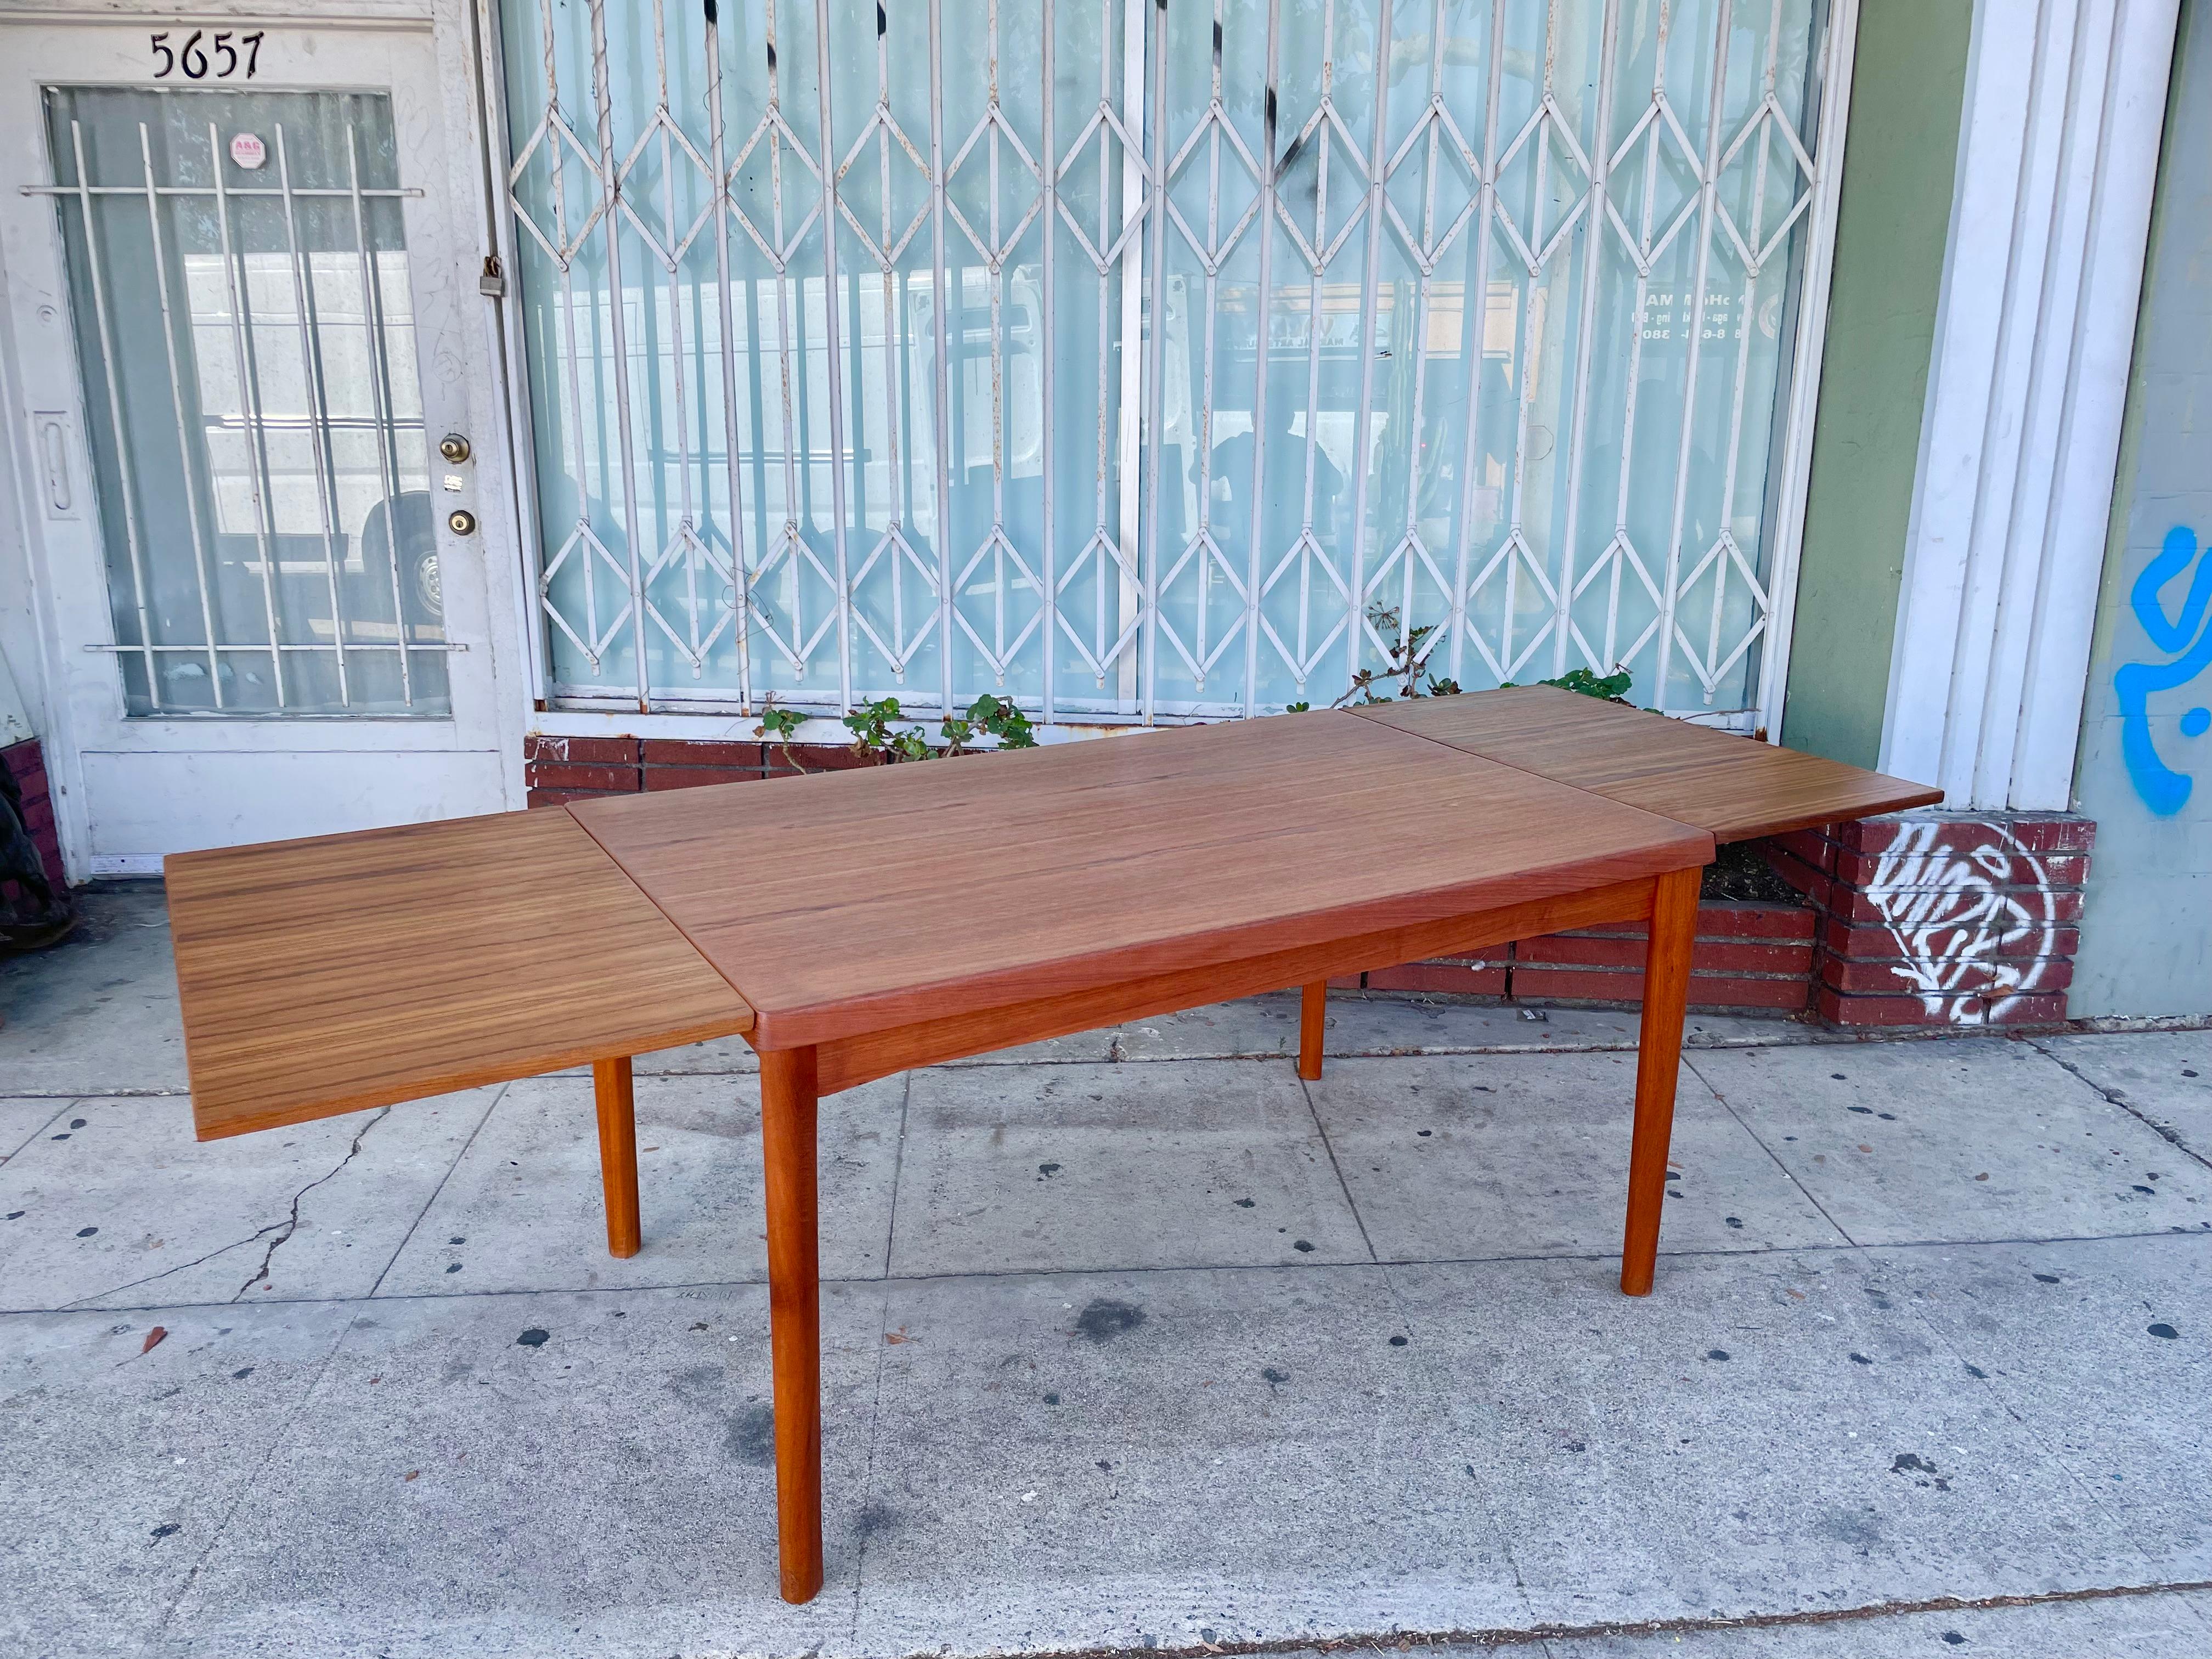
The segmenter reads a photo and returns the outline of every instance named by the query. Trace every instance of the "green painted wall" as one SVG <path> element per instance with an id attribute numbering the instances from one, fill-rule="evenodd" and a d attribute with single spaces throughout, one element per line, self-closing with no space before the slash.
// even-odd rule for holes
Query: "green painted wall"
<path id="1" fill-rule="evenodd" d="M 1861 8 L 1822 378 L 1818 403 L 1783 737 L 1787 744 L 1865 767 L 1876 763 L 1943 259 L 1950 221 L 1972 7 L 1918 0 L 1865 0 Z"/>

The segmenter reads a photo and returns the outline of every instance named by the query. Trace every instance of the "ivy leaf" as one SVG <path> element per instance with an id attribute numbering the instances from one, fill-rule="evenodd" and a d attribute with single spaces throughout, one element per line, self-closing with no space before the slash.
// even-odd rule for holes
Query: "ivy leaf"
<path id="1" fill-rule="evenodd" d="M 789 743 L 806 717 L 799 710 L 779 708 L 769 703 L 762 709 L 760 722 L 754 729 L 756 737 L 771 737 L 783 743 Z"/>

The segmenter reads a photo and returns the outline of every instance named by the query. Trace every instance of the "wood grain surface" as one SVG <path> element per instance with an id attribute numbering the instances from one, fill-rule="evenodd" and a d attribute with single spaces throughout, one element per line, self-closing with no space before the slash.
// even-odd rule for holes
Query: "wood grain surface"
<path id="1" fill-rule="evenodd" d="M 1039 1000 L 955 1013 L 842 1038 L 819 1047 L 818 1087 L 826 1095 L 907 1069 L 1250 995 L 1306 981 L 1571 929 L 1642 919 L 1650 914 L 1653 878 L 1640 878 L 1477 913 L 1332 939 L 1236 961 L 1125 979 Z"/>
<path id="2" fill-rule="evenodd" d="M 1620 1286 L 1628 1296 L 1647 1295 L 1652 1288 L 1663 1211 L 1672 1125 L 1678 1091 L 1680 1062 L 1699 905 L 1699 878 L 1685 871 L 1656 878 L 1648 931 L 1621 1271 Z"/>
<path id="3" fill-rule="evenodd" d="M 1942 790 L 1547 685 L 1366 706 L 1350 711 L 1365 719 L 1708 830 L 1720 842 L 1732 842 L 1941 802 Z"/>
<path id="4" fill-rule="evenodd" d="M 609 1254 L 617 1259 L 635 1256 L 642 1247 L 635 1109 L 635 1079 L 630 1055 L 599 1059 L 592 1066 Z"/>
<path id="5" fill-rule="evenodd" d="M 1307 983 L 1301 988 L 1300 1040 L 1297 1073 L 1302 1079 L 1317 1080 L 1322 1076 L 1328 981 L 1325 978 Z"/>
<path id="6" fill-rule="evenodd" d="M 762 1145 L 769 1288 L 771 1371 L 781 1595 L 789 1603 L 804 1604 L 819 1592 L 823 1577 L 821 1474 L 822 1443 L 817 1180 L 818 1123 L 813 1048 L 765 1052 L 761 1057 Z"/>
<path id="7" fill-rule="evenodd" d="M 1709 862 L 1713 841 L 1701 830 L 1346 714 L 1323 711 L 918 764 L 573 803 L 568 809 L 756 1010 L 755 1047 L 772 1050 L 1052 996 L 1548 897 Z"/>
<path id="8" fill-rule="evenodd" d="M 751 1011 L 569 817 L 544 810 L 170 856 L 165 868 L 197 1132 L 204 1140 L 750 1030 Z"/>

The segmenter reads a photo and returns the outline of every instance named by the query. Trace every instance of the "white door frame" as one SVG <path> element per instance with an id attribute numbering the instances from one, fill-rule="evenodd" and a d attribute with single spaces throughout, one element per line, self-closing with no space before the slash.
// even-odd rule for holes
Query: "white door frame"
<path id="1" fill-rule="evenodd" d="M 9 301 L 0 316 L 0 384 L 6 392 L 0 485 L 20 533 L 0 549 L 0 586 L 28 595 L 27 617 L 3 616 L 46 748 L 64 860 L 71 878 L 159 872 L 161 854 L 179 848 L 522 806 L 521 740 L 530 695 L 512 472 L 494 302 L 477 289 L 489 238 L 473 11 L 464 0 L 386 9 L 307 3 L 284 19 L 239 9 L 122 16 L 71 9 L 0 9 L 0 249 Z M 84 443 L 84 408 L 53 197 L 24 192 L 52 181 L 38 88 L 46 84 L 154 85 L 150 31 L 266 30 L 257 89 L 369 87 L 391 92 L 401 144 L 404 203 L 423 393 L 431 443 L 447 428 L 469 434 L 474 456 L 459 469 L 460 491 L 434 490 L 447 625 L 454 713 L 450 720 L 332 717 L 125 719 L 114 653 L 88 648 L 111 640 L 104 559 Z M 60 441 L 76 481 L 75 521 L 50 511 L 33 416 L 43 412 L 49 449 L 56 410 L 68 415 Z M 132 813 L 95 823 L 94 795 L 125 774 L 146 799 Z M 442 521 L 453 507 L 466 507 L 479 520 L 473 537 L 451 535 Z"/>

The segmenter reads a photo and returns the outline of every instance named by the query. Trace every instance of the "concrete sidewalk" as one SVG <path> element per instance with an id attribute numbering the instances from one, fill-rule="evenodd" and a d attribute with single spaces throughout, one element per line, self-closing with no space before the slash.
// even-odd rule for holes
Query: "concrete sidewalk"
<path id="1" fill-rule="evenodd" d="M 1783 1023 L 1696 1019 L 1684 1068 L 1658 1290 L 1635 1302 L 1615 1291 L 1634 1018 L 1339 1000 L 1324 1080 L 1294 1076 L 1295 1000 L 1261 999 L 887 1080 L 824 1102 L 822 1121 L 828 1586 L 806 1608 L 776 1600 L 756 1085 L 742 1044 L 708 1044 L 641 1060 L 637 1094 L 647 1246 L 629 1262 L 605 1255 L 588 1079 L 559 1075 L 205 1146 L 192 1142 L 159 892 L 95 892 L 83 938 L 0 968 L 0 1641 L 21 1655 L 905 1655 L 1411 1642 L 1586 1658 L 2212 1655 L 2212 1033 L 1843 1043 Z"/>

